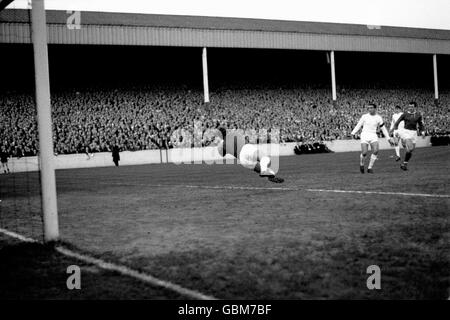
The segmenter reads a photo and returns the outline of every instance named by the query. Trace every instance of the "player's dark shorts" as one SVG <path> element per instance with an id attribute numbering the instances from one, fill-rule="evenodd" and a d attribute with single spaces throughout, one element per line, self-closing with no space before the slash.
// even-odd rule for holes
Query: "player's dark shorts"
<path id="1" fill-rule="evenodd" d="M 8 157 L 7 156 L 3 156 L 3 154 L 0 158 L 0 162 L 3 163 L 7 163 L 8 161 Z"/>

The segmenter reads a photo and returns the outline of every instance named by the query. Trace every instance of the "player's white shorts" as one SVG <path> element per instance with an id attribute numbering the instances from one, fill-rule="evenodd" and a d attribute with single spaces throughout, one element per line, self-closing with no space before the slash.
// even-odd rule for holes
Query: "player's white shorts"
<path id="1" fill-rule="evenodd" d="M 242 148 L 239 155 L 239 161 L 241 165 L 245 167 L 250 169 L 254 169 L 257 163 L 258 159 L 258 150 L 256 145 L 250 144 L 245 144 Z"/>
<path id="2" fill-rule="evenodd" d="M 376 133 L 361 133 L 361 138 L 360 142 L 362 143 L 371 144 L 375 142 L 378 142 L 378 137 Z"/>
<path id="3" fill-rule="evenodd" d="M 417 141 L 417 132 L 416 130 L 412 130 L 404 129 L 400 131 L 400 138 L 403 140 L 413 140 L 411 141 L 415 144 Z"/>

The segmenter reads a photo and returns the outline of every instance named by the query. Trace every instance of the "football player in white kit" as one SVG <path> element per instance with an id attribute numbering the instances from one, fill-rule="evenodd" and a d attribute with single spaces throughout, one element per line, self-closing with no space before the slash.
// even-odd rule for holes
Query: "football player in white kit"
<path id="1" fill-rule="evenodd" d="M 377 132 L 378 128 L 381 128 L 385 137 L 389 139 L 389 142 L 392 146 L 393 142 L 389 136 L 389 132 L 384 125 L 384 121 L 380 115 L 376 113 L 376 105 L 372 103 L 368 105 L 368 113 L 364 114 L 360 119 L 358 123 L 351 133 L 353 137 L 362 127 L 362 131 L 360 137 L 361 143 L 360 166 L 360 172 L 363 173 L 365 172 L 365 159 L 370 145 L 372 153 L 369 164 L 367 173 L 373 173 L 373 166 L 377 158 L 379 148 Z"/>
<path id="2" fill-rule="evenodd" d="M 400 138 L 401 130 L 403 130 L 404 126 L 404 121 L 402 121 L 399 125 L 397 130 L 394 130 L 394 126 L 397 121 L 403 113 L 402 109 L 401 107 L 397 105 L 394 109 L 394 114 L 393 112 L 390 128 L 390 132 L 393 132 L 393 139 L 395 147 L 394 146 L 396 157 L 395 161 L 397 161 L 401 160 L 400 153 L 400 146 L 399 141 L 400 143 Z"/>
<path id="3" fill-rule="evenodd" d="M 248 138 L 241 135 L 235 132 L 227 133 L 224 128 L 219 128 L 223 138 L 216 137 L 216 142 L 218 142 L 217 149 L 221 156 L 228 154 L 232 155 L 238 159 L 241 165 L 258 173 L 262 177 L 267 177 L 269 181 L 276 183 L 280 183 L 284 182 L 284 179 L 275 176 L 275 172 L 270 167 L 271 161 L 270 157 L 266 155 L 258 149 L 257 145 L 249 143 Z M 236 143 L 234 138 L 236 135 Z"/>

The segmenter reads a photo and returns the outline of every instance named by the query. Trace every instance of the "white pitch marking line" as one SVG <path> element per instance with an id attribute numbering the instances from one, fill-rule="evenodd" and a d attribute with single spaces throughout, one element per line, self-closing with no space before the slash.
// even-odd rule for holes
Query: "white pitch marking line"
<path id="1" fill-rule="evenodd" d="M 172 283 L 167 281 L 161 280 L 152 276 L 132 269 L 125 266 L 107 262 L 101 259 L 93 258 L 93 257 L 77 253 L 70 250 L 61 246 L 57 246 L 55 249 L 59 252 L 69 257 L 75 258 L 84 262 L 95 265 L 102 269 L 111 271 L 115 271 L 127 276 L 132 277 L 155 286 L 162 287 L 170 290 L 182 295 L 192 298 L 202 300 L 216 300 L 214 297 L 208 296 L 193 290 L 188 289 Z"/>
<path id="2" fill-rule="evenodd" d="M 368 194 L 390 195 L 412 196 L 421 197 L 427 197 L 446 198 L 450 198 L 450 195 L 440 194 L 432 194 L 414 193 L 394 192 L 372 191 L 368 191 L 346 190 L 338 190 L 318 189 L 306 189 L 307 191 L 314 192 L 322 192 L 343 193 L 347 193 Z"/>
<path id="3" fill-rule="evenodd" d="M 115 185 L 128 186 L 135 186 L 160 187 L 183 187 L 188 188 L 211 189 L 217 189 L 240 190 L 270 190 L 293 191 L 300 191 L 303 190 L 298 188 L 282 187 L 263 187 L 241 186 L 236 186 L 218 185 L 214 186 L 206 185 L 194 185 L 172 184 L 152 184 L 138 183 L 140 184 L 132 183 L 122 183 L 114 183 Z M 108 183 L 102 183 L 100 184 L 110 185 L 113 183 Z"/>
<path id="4" fill-rule="evenodd" d="M 174 186 L 192 188 L 197 188 L 216 189 L 220 189 L 241 190 L 272 190 L 291 191 L 298 191 L 302 190 L 298 188 L 282 187 L 262 187 L 240 186 L 212 186 L 204 185 L 206 186 L 190 185 L 157 185 L 165 187 L 170 186 Z"/>
<path id="5" fill-rule="evenodd" d="M 7 229 L 0 228 L 0 233 L 1 233 L 7 236 L 14 238 L 23 242 L 33 243 L 37 243 L 38 241 L 34 239 L 27 237 L 24 236 L 14 232 L 6 230 Z"/>
<path id="6" fill-rule="evenodd" d="M 261 187 L 243 186 L 217 185 L 213 186 L 203 185 L 189 185 L 175 184 L 171 185 L 165 184 L 139 184 L 139 185 L 151 187 L 183 187 L 188 188 L 211 189 L 238 190 L 267 190 L 290 191 L 298 191 L 319 192 L 342 193 L 370 194 L 389 195 L 410 196 L 423 197 L 446 198 L 450 198 L 450 195 L 440 194 L 430 194 L 416 193 L 394 192 L 372 191 L 343 190 L 335 189 L 311 189 L 309 188 L 305 189 L 289 187 Z"/>
<path id="7" fill-rule="evenodd" d="M 132 269 L 125 266 L 112 263 L 86 255 L 75 252 L 60 245 L 54 247 L 56 251 L 68 257 L 74 258 L 89 264 L 95 265 L 100 268 L 105 270 L 118 272 L 123 275 L 131 277 L 150 284 L 151 285 L 161 287 L 170 290 L 179 294 L 193 299 L 204 300 L 217 300 L 214 297 L 205 295 L 201 293 L 167 281 L 161 280 L 148 274 L 143 273 Z M 24 242 L 33 243 L 40 243 L 36 240 L 5 229 L 0 228 L 0 233 Z"/>

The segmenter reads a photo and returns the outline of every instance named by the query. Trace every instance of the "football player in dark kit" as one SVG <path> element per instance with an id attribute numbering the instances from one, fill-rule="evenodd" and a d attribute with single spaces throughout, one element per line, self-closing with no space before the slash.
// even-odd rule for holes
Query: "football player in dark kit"
<path id="1" fill-rule="evenodd" d="M 402 170 L 407 171 L 407 165 L 412 156 L 412 153 L 415 148 L 415 145 L 417 141 L 417 131 L 418 129 L 423 137 L 425 135 L 423 123 L 422 119 L 422 115 L 417 111 L 417 106 L 416 102 L 410 102 L 406 112 L 405 112 L 399 117 L 390 133 L 392 135 L 393 131 L 398 129 L 398 127 L 401 121 L 404 121 L 404 129 L 399 131 L 399 135 L 402 142 L 404 148 L 406 148 L 406 151 L 404 160 L 400 167 Z"/>

